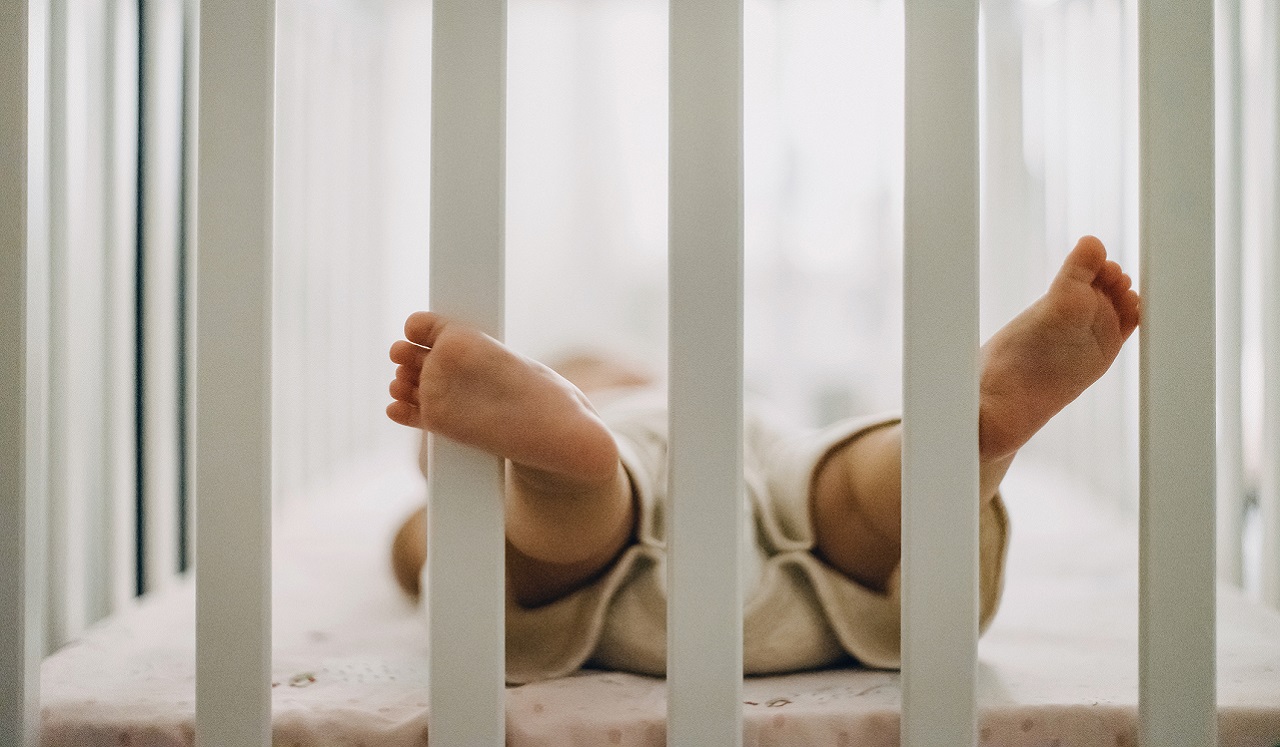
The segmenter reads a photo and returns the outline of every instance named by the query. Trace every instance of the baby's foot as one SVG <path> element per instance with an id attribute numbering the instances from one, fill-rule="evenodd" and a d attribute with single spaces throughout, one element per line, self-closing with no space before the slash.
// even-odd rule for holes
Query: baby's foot
<path id="1" fill-rule="evenodd" d="M 387 409 L 388 416 L 397 423 L 424 429 L 511 460 L 516 467 L 524 467 L 586 487 L 612 482 L 618 475 L 618 451 L 612 436 L 580 391 L 548 367 L 520 355 L 473 328 L 431 312 L 417 312 L 405 322 L 406 340 L 397 341 L 391 348 L 391 360 L 399 365 L 389 391 L 395 400 Z"/>
<path id="2" fill-rule="evenodd" d="M 1130 279 L 1116 262 L 1107 260 L 1105 248 L 1098 239 L 1086 235 L 1071 251 L 1046 294 L 997 332 L 982 348 L 979 435 L 981 456 L 985 461 L 1011 455 L 1048 421 L 1107 371 L 1123 344 L 1139 323 L 1139 298 Z"/>

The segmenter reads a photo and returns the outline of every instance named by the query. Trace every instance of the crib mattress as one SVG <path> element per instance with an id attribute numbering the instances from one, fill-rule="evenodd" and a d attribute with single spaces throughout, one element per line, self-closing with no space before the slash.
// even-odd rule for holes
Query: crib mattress
<path id="1" fill-rule="evenodd" d="M 425 745 L 427 738 L 427 641 L 421 615 L 391 582 L 386 551 L 396 523 L 422 495 L 413 455 L 396 453 L 360 466 L 323 495 L 281 513 L 274 536 L 273 712 L 275 745 Z M 984 746 L 1120 747 L 1137 744 L 1137 524 L 1107 509 L 1065 478 L 1023 462 L 1010 474 L 1004 491 L 1013 526 L 1004 602 L 979 651 L 980 742 Z M 194 592 L 189 581 L 104 622 L 46 660 L 42 668 L 43 744 L 52 747 L 191 745 L 194 721 Z M 746 680 L 744 688 L 746 745 L 897 746 L 900 696 L 898 673 L 845 668 Z M 665 738 L 665 684 L 662 679 L 585 670 L 576 676 L 507 689 L 507 728 L 511 745 L 663 745 Z M 1218 673 L 1220 745 L 1274 747 L 1280 744 L 1280 615 L 1252 605 L 1230 589 L 1219 592 Z"/>

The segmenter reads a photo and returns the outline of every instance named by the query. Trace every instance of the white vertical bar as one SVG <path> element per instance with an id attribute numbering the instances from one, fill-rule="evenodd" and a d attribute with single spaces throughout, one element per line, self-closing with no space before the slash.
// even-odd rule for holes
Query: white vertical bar
<path id="1" fill-rule="evenodd" d="M 143 56 L 141 73 L 143 105 L 141 165 L 143 176 L 141 191 L 141 288 L 143 297 L 141 390 L 143 421 L 141 425 L 144 558 L 145 589 L 149 592 L 176 584 L 178 564 L 178 504 L 180 468 L 180 407 L 177 368 L 180 352 L 179 277 L 182 165 L 183 0 L 145 0 L 142 5 Z"/>
<path id="2" fill-rule="evenodd" d="M 908 747 L 972 745 L 976 743 L 975 677 L 978 624 L 978 268 L 979 206 L 977 49 L 978 7 L 977 0 L 908 0 L 906 7 L 906 99 L 905 140 L 903 500 L 902 614 L 902 743 Z"/>
<path id="3" fill-rule="evenodd" d="M 73 140 L 73 121 L 79 112 L 83 93 L 73 85 L 72 61 L 79 56 L 82 39 L 74 23 L 74 0 L 57 0 L 51 4 L 50 110 L 51 114 L 50 147 L 50 281 L 50 391 L 69 392 L 74 386 L 67 354 L 74 344 L 69 334 L 70 300 L 75 295 L 68 282 L 76 246 L 71 229 L 78 216 L 79 175 L 72 172 L 82 163 L 82 151 Z M 78 462 L 72 434 L 79 422 L 72 416 L 67 397 L 52 397 L 49 404 L 50 421 L 49 444 L 51 458 L 49 476 L 49 553 L 51 610 L 48 622 L 53 645 L 58 646 L 83 632 L 83 616 L 79 613 L 84 591 L 77 562 L 84 538 L 82 505 L 69 483 Z"/>
<path id="4" fill-rule="evenodd" d="M 431 243 L 430 298 L 433 310 L 460 318 L 500 340 L 503 331 L 505 188 L 505 103 L 507 6 L 505 0 L 435 0 L 432 49 Z M 436 746 L 502 745 L 505 741 L 504 534 L 502 460 L 435 436 L 429 438 L 428 607 L 430 630 L 430 740 Z"/>
<path id="5" fill-rule="evenodd" d="M 100 3 L 87 0 L 73 0 L 66 5 L 65 107 L 65 190 L 54 217 L 64 224 L 65 243 L 54 257 L 53 332 L 58 343 L 52 346 L 53 391 L 61 393 L 51 401 L 55 429 L 51 440 L 61 452 L 50 475 L 65 511 L 60 532 L 64 540 L 61 556 L 67 602 L 63 610 L 64 635 L 74 637 L 107 612 L 101 601 L 105 525 L 102 519 L 105 394 L 104 239 L 103 228 L 105 193 L 102 172 L 104 149 L 100 78 L 103 52 Z"/>
<path id="6" fill-rule="evenodd" d="M 303 200 L 307 213 L 306 220 L 302 286 L 306 295 L 305 314 L 301 335 L 306 359 L 316 361 L 317 366 L 322 365 L 328 332 L 323 324 L 306 324 L 307 320 L 320 318 L 324 308 L 324 287 L 322 279 L 324 273 L 326 236 L 324 229 L 323 179 L 326 172 L 325 131 L 328 101 L 325 78 L 315 72 L 324 68 L 326 53 L 321 14 L 303 12 L 307 68 L 303 75 L 307 91 L 306 121 L 303 127 L 306 134 L 306 182 Z M 306 471 L 308 485 L 315 485 L 329 463 L 327 431 L 328 418 L 326 409 L 304 408 L 307 446 Z M 328 394 L 328 377 L 307 377 L 307 401 L 326 401 Z"/>
<path id="7" fill-rule="evenodd" d="M 1272 132 L 1273 156 L 1271 183 L 1271 232 L 1262 250 L 1261 313 L 1261 341 L 1264 375 L 1263 379 L 1262 458 L 1259 497 L 1259 516 L 1261 527 L 1261 566 L 1259 575 L 1262 601 L 1273 607 L 1280 607 L 1280 329 L 1280 300 L 1274 295 L 1280 287 L 1280 152 L 1273 149 L 1280 144 L 1280 9 L 1269 2 L 1265 7 L 1264 18 L 1271 28 L 1269 51 L 1271 55 Z"/>
<path id="8" fill-rule="evenodd" d="M 270 524 L 270 366 L 275 2 L 203 1 L 199 13 L 195 412 L 195 459 L 197 592 L 196 743 L 212 747 L 264 746 L 270 742 Z"/>
<path id="9" fill-rule="evenodd" d="M 1140 350 L 1140 653 L 1140 706 L 1142 744 L 1152 747 L 1177 744 L 1188 747 L 1216 745 L 1215 666 L 1215 443 L 1214 157 L 1213 0 L 1142 0 L 1139 7 L 1141 284 L 1144 308 Z"/>
<path id="10" fill-rule="evenodd" d="M 329 372 L 330 400 L 336 404 L 329 411 L 330 467 L 349 457 L 350 432 L 348 374 L 346 367 L 346 345 L 349 337 L 351 317 L 348 308 L 350 288 L 353 279 L 346 267 L 346 254 L 349 244 L 345 227 L 356 204 L 348 198 L 350 175 L 346 168 L 346 157 L 352 147 L 345 125 L 350 116 L 351 104 L 344 85 L 350 65 L 347 20 L 343 14 L 334 12 L 330 20 L 330 63 L 326 72 L 331 113 L 326 123 L 328 170 L 325 195 L 328 243 L 328 261 L 326 283 L 326 310 L 330 332 L 326 352 Z"/>
<path id="11" fill-rule="evenodd" d="M 310 449 L 316 438 L 308 426 L 315 414 L 305 406 L 314 390 L 323 383 L 305 376 L 305 362 L 311 360 L 307 320 L 309 292 L 307 282 L 312 259 L 308 256 L 310 228 L 308 200 L 310 179 L 320 156 L 312 157 L 313 130 L 323 121 L 311 111 L 317 75 L 307 75 L 311 59 L 308 14 L 298 1 L 282 4 L 280 51 L 280 112 L 279 131 L 284 136 L 278 146 L 277 161 L 281 183 L 278 190 L 277 214 L 281 244 L 277 246 L 277 281 L 281 299 L 289 299 L 273 314 L 280 335 L 273 344 L 278 364 L 274 378 L 282 417 L 273 424 L 273 437 L 280 450 L 276 461 L 282 471 L 275 478 L 281 496 L 302 495 L 314 473 L 308 470 Z"/>
<path id="12" fill-rule="evenodd" d="M 1217 570 L 1219 579 L 1236 586 L 1242 585 L 1242 557 L 1241 546 L 1244 512 L 1244 478 L 1242 406 L 1243 310 L 1242 231 L 1243 225 L 1241 0 L 1217 0 L 1216 38 L 1217 184 L 1216 188 L 1217 302 L 1217 518 Z"/>
<path id="13" fill-rule="evenodd" d="M 111 519 L 114 506 L 111 479 L 111 398 L 116 395 L 110 376 L 112 368 L 111 333 L 113 329 L 110 274 L 116 200 L 113 194 L 115 167 L 114 77 L 116 60 L 115 43 L 116 26 L 115 3 L 110 0 L 95 0 L 91 4 L 89 82 L 91 93 L 89 130 L 93 165 L 89 175 L 93 183 L 95 221 L 89 242 L 98 256 L 98 275 L 94 280 L 98 320 L 95 331 L 99 338 L 96 344 L 97 363 L 92 369 L 96 377 L 87 387 L 97 399 L 90 410 L 96 417 L 88 525 L 92 534 L 89 541 L 87 576 L 90 591 L 88 621 L 95 622 L 112 612 L 114 530 Z"/>
<path id="14" fill-rule="evenodd" d="M 38 436 L 27 415 L 28 354 L 27 345 L 28 209 L 28 81 L 29 25 L 27 1 L 0 4 L 0 388 L 0 524 L 0 599 L 6 600 L 0 608 L 0 676 L 0 744 L 35 747 L 39 739 L 38 713 L 40 644 L 41 638 L 38 552 L 43 549 L 34 531 L 37 496 L 28 489 L 28 456 Z"/>
<path id="15" fill-rule="evenodd" d="M 85 495 L 87 529 L 84 576 L 88 594 L 84 602 L 86 622 L 93 623 L 110 614 L 110 501 L 107 489 L 107 400 L 111 393 L 108 381 L 108 305 L 107 274 L 111 200 L 110 191 L 111 108 L 109 102 L 111 69 L 114 59 L 111 47 L 113 27 L 107 20 L 112 10 L 110 0 L 90 0 L 84 4 L 87 49 L 84 76 L 87 90 L 85 124 L 87 163 L 84 178 L 88 199 L 84 243 L 92 247 L 82 272 L 94 272 L 93 280 L 79 280 L 78 285 L 83 289 L 86 312 L 96 316 L 94 323 L 86 326 L 96 339 L 84 341 L 85 354 L 94 356 L 94 365 L 86 367 L 90 375 L 83 378 L 85 391 L 83 417 L 93 418 L 93 425 L 84 427 L 83 444 L 90 455 L 79 488 Z"/>
<path id="16" fill-rule="evenodd" d="M 381 72 L 381 63 L 390 54 L 385 51 L 390 42 L 383 23 L 370 23 L 364 28 L 363 41 L 365 50 L 360 79 L 374 83 L 362 87 L 360 130 L 358 137 L 363 149 L 359 163 L 362 182 L 357 193 L 363 200 L 358 234 L 374 245 L 382 248 L 369 263 L 362 266 L 365 292 L 370 297 L 386 297 L 389 290 L 383 281 L 392 253 L 387 237 L 389 221 L 383 218 L 384 207 L 388 204 L 383 188 L 390 183 L 385 157 L 388 128 L 382 124 L 390 117 L 383 93 L 387 87 L 386 77 Z M 362 305 L 369 352 L 358 357 L 364 362 L 360 380 L 376 380 L 384 355 L 374 355 L 373 341 L 384 340 L 383 308 L 370 304 Z M 363 392 L 364 411 L 378 418 L 382 412 L 376 406 L 385 395 L 372 389 Z M 372 443 L 383 425 L 379 420 L 368 419 L 364 443 Z"/>
<path id="17" fill-rule="evenodd" d="M 27 198 L 26 343 L 26 479 L 29 547 L 39 547 L 40 551 L 27 555 L 27 574 L 32 585 L 28 591 L 28 605 L 39 605 L 29 620 L 39 620 L 37 651 L 44 656 L 55 649 L 49 622 L 53 614 L 48 547 L 50 503 L 51 348 L 52 242 L 53 156 L 51 146 L 54 118 L 52 56 L 61 43 L 53 38 L 52 16 L 55 12 L 51 0 L 36 0 L 28 5 L 28 125 Z"/>
<path id="18" fill-rule="evenodd" d="M 179 357 L 176 364 L 179 368 L 179 409 L 181 473 L 179 477 L 179 498 L 184 502 L 185 516 L 177 516 L 180 531 L 185 532 L 185 545 L 178 548 L 177 559 L 185 573 L 190 574 L 195 565 L 197 507 L 195 493 L 195 442 L 196 436 L 194 376 L 196 356 L 196 286 L 198 255 L 197 217 L 198 169 L 199 10 L 200 0 L 181 0 L 182 30 L 180 63 L 183 71 L 180 107 L 183 116 L 181 138 L 181 198 L 179 202 L 180 215 L 183 225 L 179 237 L 183 263 L 180 268 L 179 291 L 180 334 Z M 273 164 L 271 222 L 274 231 L 274 168 Z M 271 240 L 272 276 L 276 262 L 274 235 Z M 277 491 L 275 472 L 271 471 L 272 493 Z M 273 419 L 269 430 L 275 434 L 275 424 Z M 268 333 L 274 347 L 274 331 Z M 272 161 L 274 165 L 275 155 L 273 142 Z M 271 367 L 271 378 L 276 375 Z"/>
<path id="19" fill-rule="evenodd" d="M 335 57 L 333 101 L 342 109 L 333 120 L 335 148 L 333 152 L 337 161 L 333 212 L 337 219 L 334 233 L 336 240 L 331 279 L 333 309 L 331 313 L 335 335 L 331 356 L 335 362 L 335 379 L 338 386 L 334 426 L 338 436 L 337 448 L 340 460 L 351 460 L 357 434 L 353 431 L 356 402 L 351 365 L 355 360 L 351 352 L 356 319 L 353 298 L 359 291 L 359 277 L 352 263 L 352 250 L 362 253 L 364 248 L 350 228 L 360 204 L 353 190 L 355 186 L 353 159 L 358 143 L 354 140 L 352 123 L 357 111 L 353 89 L 353 75 L 356 62 L 352 53 L 354 30 L 345 24 L 339 26 L 338 53 Z M 351 9 L 343 19 L 349 23 L 356 22 Z"/>
<path id="20" fill-rule="evenodd" d="M 59 333 L 62 321 L 57 299 L 66 295 L 66 290 L 59 281 L 60 269 L 66 264 L 68 215 L 67 202 L 68 151 L 67 144 L 67 0 L 47 0 L 46 95 L 46 212 L 42 215 L 47 233 L 48 297 L 42 301 L 31 300 L 49 316 L 46 329 L 50 341 L 48 380 L 49 391 L 56 392 L 67 386 L 60 364 L 58 347 L 63 343 Z M 70 638 L 69 609 L 75 602 L 69 585 L 68 541 L 69 527 L 65 471 L 60 468 L 66 461 L 66 445 L 60 437 L 65 428 L 66 413 L 60 410 L 57 398 L 51 398 L 47 404 L 49 461 L 47 474 L 45 555 L 47 564 L 45 625 L 48 646 L 58 648 Z"/>
<path id="21" fill-rule="evenodd" d="M 311 297 L 310 319 L 322 320 L 321 324 L 308 325 L 307 333 L 313 347 L 312 359 L 325 374 L 319 381 L 319 400 L 331 401 L 337 398 L 331 354 L 336 331 L 332 324 L 332 290 L 330 283 L 335 241 L 331 203 L 334 181 L 333 120 L 337 106 L 333 96 L 334 44 L 334 23 L 327 14 L 313 12 L 312 42 L 316 51 L 307 75 L 314 78 L 315 111 L 320 112 L 319 121 L 309 126 L 315 150 L 311 157 L 314 161 L 308 197 L 312 214 L 314 237 L 307 245 L 309 267 L 308 292 Z M 331 407 L 313 413 L 318 463 L 312 467 L 312 478 L 324 479 L 336 456 L 334 445 L 334 414 Z"/>
<path id="22" fill-rule="evenodd" d="M 668 745 L 741 745 L 742 740 L 742 595 L 739 564 L 743 502 L 743 319 L 743 119 L 742 0 L 672 0 L 670 7 L 669 243 L 670 309 L 669 459 L 670 505 L 666 528 L 668 548 Z"/>
<path id="23" fill-rule="evenodd" d="M 111 608 L 119 608 L 135 596 L 136 584 L 136 390 L 135 367 L 136 221 L 137 139 L 138 21 L 136 1 L 112 0 L 107 15 L 115 20 L 110 42 L 115 51 L 111 75 L 112 105 L 110 160 L 108 259 L 106 279 L 108 299 L 107 362 L 107 493 L 111 498 Z"/>
<path id="24" fill-rule="evenodd" d="M 382 160 L 379 122 L 383 121 L 377 95 L 382 85 L 379 75 L 374 72 L 372 63 L 381 53 L 380 46 L 371 39 L 370 28 L 381 28 L 363 17 L 355 37 L 357 52 L 353 71 L 353 105 L 355 116 L 353 123 L 351 161 L 352 191 L 355 207 L 351 229 L 354 242 L 366 241 L 377 247 L 387 247 L 381 240 L 378 216 L 380 179 L 373 177 Z M 383 356 L 374 354 L 373 341 L 383 339 L 377 306 L 362 302 L 364 298 L 386 296 L 375 281 L 382 276 L 389 252 L 385 249 L 375 254 L 358 256 L 354 248 L 349 256 L 356 279 L 353 312 L 356 316 L 350 345 L 352 358 L 352 404 L 356 429 L 354 436 L 357 449 L 375 442 L 378 424 L 369 415 L 382 416 L 371 397 L 375 390 L 361 385 L 364 380 L 374 380 L 374 364 L 381 366 Z"/>
<path id="25" fill-rule="evenodd" d="M 277 269 L 273 274 L 274 311 L 273 316 L 273 470 L 276 500 L 301 493 L 301 479 L 297 476 L 301 465 L 298 455 L 305 440 L 305 430 L 297 425 L 305 392 L 301 370 L 307 358 L 296 350 L 297 330 L 303 317 L 303 298 L 298 279 L 305 266 L 301 251 L 304 242 L 297 222 L 304 212 L 298 208 L 304 182 L 302 171 L 303 158 L 299 154 L 306 141 L 302 126 L 302 49 L 299 10 L 294 3 L 283 0 L 277 6 L 277 130 L 281 135 L 275 149 L 276 171 L 275 230 L 274 251 Z"/>

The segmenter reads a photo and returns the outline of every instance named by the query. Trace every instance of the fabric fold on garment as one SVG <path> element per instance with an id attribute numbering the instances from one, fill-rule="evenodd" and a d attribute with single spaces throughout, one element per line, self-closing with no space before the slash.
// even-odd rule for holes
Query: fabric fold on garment
<path id="1" fill-rule="evenodd" d="M 864 433 L 899 422 L 894 415 L 851 420 L 796 438 L 749 410 L 745 425 L 743 538 L 741 564 L 744 589 L 744 674 L 777 674 L 855 662 L 871 668 L 897 668 L 900 661 L 900 625 L 899 572 L 895 570 L 884 593 L 857 584 L 815 556 L 810 510 L 811 485 L 816 470 L 827 456 Z M 666 598 L 667 415 L 665 393 L 655 390 L 623 399 L 601 409 L 601 416 L 616 435 L 623 464 L 631 478 L 639 512 L 636 540 L 598 580 L 557 601 L 531 609 L 508 600 L 506 630 L 508 683 L 519 684 L 568 675 L 585 665 L 663 677 L 666 669 Z M 994 617 L 1002 591 L 1010 522 L 999 495 L 980 513 L 980 630 L 985 631 Z"/>

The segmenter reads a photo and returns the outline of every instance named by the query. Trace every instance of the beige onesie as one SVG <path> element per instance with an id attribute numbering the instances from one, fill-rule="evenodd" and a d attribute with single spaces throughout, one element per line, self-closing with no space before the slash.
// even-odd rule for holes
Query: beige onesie
<path id="1" fill-rule="evenodd" d="M 899 666 L 899 607 L 897 572 L 890 579 L 888 594 L 875 592 L 853 582 L 815 557 L 809 513 L 810 482 L 816 466 L 829 451 L 870 429 L 894 422 L 894 418 L 870 418 L 842 423 L 800 439 L 785 438 L 761 418 L 749 415 L 746 425 L 744 543 L 742 558 L 744 590 L 744 673 L 769 674 L 817 668 L 850 661 L 879 669 Z M 665 674 L 666 610 L 665 532 L 667 421 L 664 393 L 653 392 L 626 398 L 602 408 L 601 415 L 616 435 L 624 463 L 637 492 L 640 509 L 638 539 L 600 579 L 562 599 L 530 610 L 508 601 L 506 628 L 508 682 L 517 684 L 567 675 L 585 664 L 657 676 Z M 980 516 L 980 628 L 985 631 L 995 613 L 1001 593 L 1008 534 L 1007 511 L 998 495 Z"/>

